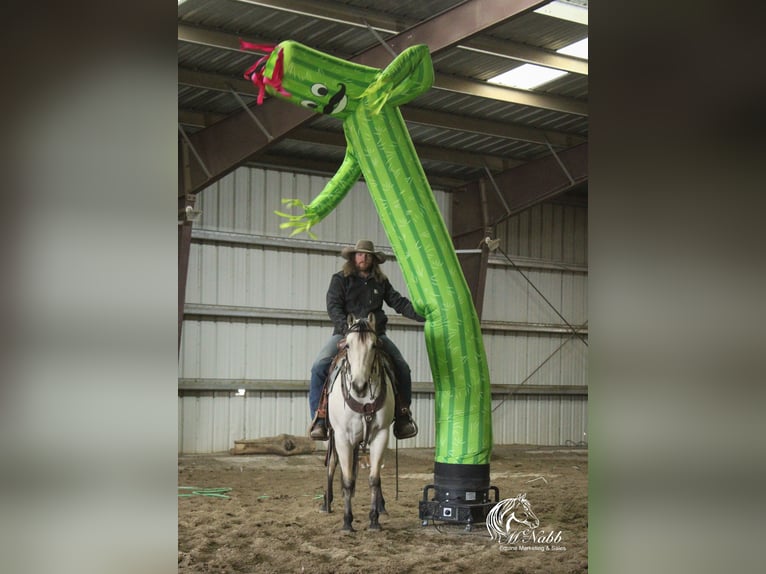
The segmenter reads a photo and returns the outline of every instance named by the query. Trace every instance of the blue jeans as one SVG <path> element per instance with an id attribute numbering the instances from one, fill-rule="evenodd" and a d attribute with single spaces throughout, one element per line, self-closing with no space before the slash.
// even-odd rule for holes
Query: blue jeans
<path id="1" fill-rule="evenodd" d="M 332 335 L 331 337 L 320 351 L 311 368 L 311 374 L 309 398 L 312 421 L 319 406 L 322 389 L 328 374 L 329 368 L 334 357 L 337 353 L 337 346 L 343 335 Z M 386 335 L 378 336 L 380 345 L 391 357 L 403 406 L 409 406 L 411 402 L 412 385 L 410 368 L 397 347 Z"/>

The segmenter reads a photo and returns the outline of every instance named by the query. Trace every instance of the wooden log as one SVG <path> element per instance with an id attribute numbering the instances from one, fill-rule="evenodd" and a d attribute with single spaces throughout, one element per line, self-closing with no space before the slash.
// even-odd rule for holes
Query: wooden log
<path id="1" fill-rule="evenodd" d="M 300 454 L 308 454 L 315 451 L 315 442 L 307 437 L 297 437 L 292 435 L 282 434 L 274 437 L 267 437 L 256 439 L 250 439 L 236 440 L 233 448 L 229 450 L 230 454 L 235 455 L 258 454 L 275 454 L 285 456 Z"/>

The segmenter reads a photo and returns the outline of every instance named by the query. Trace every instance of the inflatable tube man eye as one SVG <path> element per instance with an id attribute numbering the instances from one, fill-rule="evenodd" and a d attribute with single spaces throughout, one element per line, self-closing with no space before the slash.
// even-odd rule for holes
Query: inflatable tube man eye
<path id="1" fill-rule="evenodd" d="M 415 309 L 427 319 L 425 326 L 426 345 L 435 386 L 436 463 L 488 465 L 492 447 L 491 400 L 488 368 L 478 317 L 448 232 L 398 107 L 428 90 L 433 83 L 433 70 L 428 46 L 418 45 L 406 49 L 383 70 L 360 65 L 328 55 L 292 41 L 286 41 L 274 46 L 255 48 L 269 52 L 245 74 L 259 87 L 259 104 L 264 91 L 270 95 L 342 120 L 347 146 L 344 162 L 320 194 L 308 206 L 297 200 L 285 200 L 289 206 L 303 208 L 300 215 L 278 214 L 288 219 L 281 227 L 294 229 L 293 233 L 307 232 L 334 209 L 363 174 L 381 221 L 396 256 Z"/>

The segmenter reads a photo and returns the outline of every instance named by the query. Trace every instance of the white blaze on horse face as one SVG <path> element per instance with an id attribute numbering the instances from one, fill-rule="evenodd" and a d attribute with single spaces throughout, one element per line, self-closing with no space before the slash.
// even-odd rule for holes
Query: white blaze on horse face
<path id="1" fill-rule="evenodd" d="M 348 354 L 352 386 L 357 393 L 362 394 L 366 385 L 369 381 L 373 363 L 374 355 L 372 350 L 375 340 L 374 333 L 368 332 L 358 332 L 350 331 L 347 336 Z"/>

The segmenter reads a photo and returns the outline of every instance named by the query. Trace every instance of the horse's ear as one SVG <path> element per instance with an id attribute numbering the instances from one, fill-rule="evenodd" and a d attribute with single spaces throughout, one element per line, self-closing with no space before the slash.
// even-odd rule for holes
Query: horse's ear
<path id="1" fill-rule="evenodd" d="M 367 319 L 373 330 L 374 332 L 376 323 L 375 322 L 375 316 L 373 312 L 370 312 Z"/>
<path id="2" fill-rule="evenodd" d="M 347 323 L 349 327 L 356 321 L 356 319 L 353 314 L 349 313 L 347 317 Z"/>

